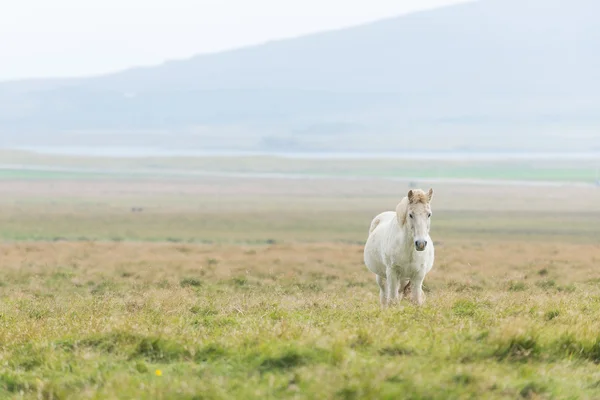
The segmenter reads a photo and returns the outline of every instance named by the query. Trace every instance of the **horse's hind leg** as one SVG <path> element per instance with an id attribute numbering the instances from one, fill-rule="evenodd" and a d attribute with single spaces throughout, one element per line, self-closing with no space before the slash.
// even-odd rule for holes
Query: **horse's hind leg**
<path id="1" fill-rule="evenodd" d="M 378 275 L 376 275 L 376 281 L 380 288 L 380 303 L 383 309 L 387 304 L 385 282 L 384 278 Z"/>
<path id="2" fill-rule="evenodd" d="M 406 298 L 410 297 L 411 293 L 411 283 L 409 279 L 403 279 L 401 283 L 402 295 L 402 297 L 406 297 Z"/>

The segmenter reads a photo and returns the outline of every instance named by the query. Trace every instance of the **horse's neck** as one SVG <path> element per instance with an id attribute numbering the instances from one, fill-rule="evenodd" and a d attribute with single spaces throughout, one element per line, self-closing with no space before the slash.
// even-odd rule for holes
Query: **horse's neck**
<path id="1" fill-rule="evenodd" d="M 397 241 L 401 243 L 403 247 L 407 247 L 412 248 L 414 240 L 413 241 L 412 232 L 409 228 L 407 223 L 403 225 L 396 219 L 393 223 L 394 235 Z"/>
<path id="2" fill-rule="evenodd" d="M 412 234 L 406 225 L 401 225 L 399 221 L 393 221 L 391 224 L 386 243 L 386 253 L 390 258 L 393 263 L 405 263 L 414 258 L 414 243 L 412 243 Z"/>

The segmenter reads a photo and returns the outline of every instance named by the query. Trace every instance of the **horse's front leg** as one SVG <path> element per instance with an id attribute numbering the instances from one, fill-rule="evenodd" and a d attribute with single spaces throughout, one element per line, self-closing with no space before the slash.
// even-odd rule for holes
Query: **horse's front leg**
<path id="1" fill-rule="evenodd" d="M 399 301 L 399 295 L 400 281 L 398 276 L 397 276 L 396 272 L 391 269 L 387 269 L 387 276 L 386 280 L 387 286 L 387 299 L 388 305 L 394 304 Z"/>
<path id="2" fill-rule="evenodd" d="M 415 279 L 410 281 L 411 291 L 411 301 L 420 306 L 423 305 L 424 301 L 425 301 L 425 297 L 424 293 L 422 289 L 422 285 L 424 280 L 424 277 L 418 277 Z"/>
<path id="3" fill-rule="evenodd" d="M 380 302 L 382 309 L 383 307 L 384 309 L 387 304 L 386 292 L 385 279 L 378 275 L 376 275 L 376 281 L 380 289 Z"/>

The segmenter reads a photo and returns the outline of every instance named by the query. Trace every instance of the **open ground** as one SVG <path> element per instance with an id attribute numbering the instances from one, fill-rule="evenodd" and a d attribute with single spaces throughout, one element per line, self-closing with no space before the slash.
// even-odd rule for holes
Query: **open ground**
<path id="1" fill-rule="evenodd" d="M 38 399 L 225 399 L 236 398 L 353 399 L 376 398 L 434 399 L 527 398 L 600 399 L 600 190 L 592 187 L 535 187 L 434 185 L 432 236 L 436 245 L 436 262 L 425 282 L 427 301 L 422 309 L 405 302 L 393 309 L 380 310 L 376 281 L 363 265 L 362 248 L 372 216 L 394 207 L 410 186 L 368 178 L 354 181 L 323 180 L 181 178 L 173 179 L 77 179 L 72 176 L 36 177 L 27 180 L 6 178 L 0 186 L 0 398 Z"/>

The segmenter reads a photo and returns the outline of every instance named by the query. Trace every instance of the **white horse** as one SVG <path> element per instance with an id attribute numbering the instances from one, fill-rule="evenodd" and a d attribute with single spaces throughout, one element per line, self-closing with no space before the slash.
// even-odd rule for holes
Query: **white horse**
<path id="1" fill-rule="evenodd" d="M 367 268 L 376 275 L 376 280 L 380 288 L 380 301 L 383 308 L 401 300 L 404 295 L 412 294 L 412 301 L 421 306 L 425 300 L 422 285 L 424 278 L 432 268 L 434 261 L 434 246 L 429 235 L 431 216 L 431 209 L 430 205 L 433 195 L 433 189 L 429 189 L 427 193 L 419 189 L 409 190 L 407 197 L 403 198 L 397 206 L 395 211 L 386 211 L 376 216 L 371 223 L 368 237 L 364 250 L 364 261 Z"/>

